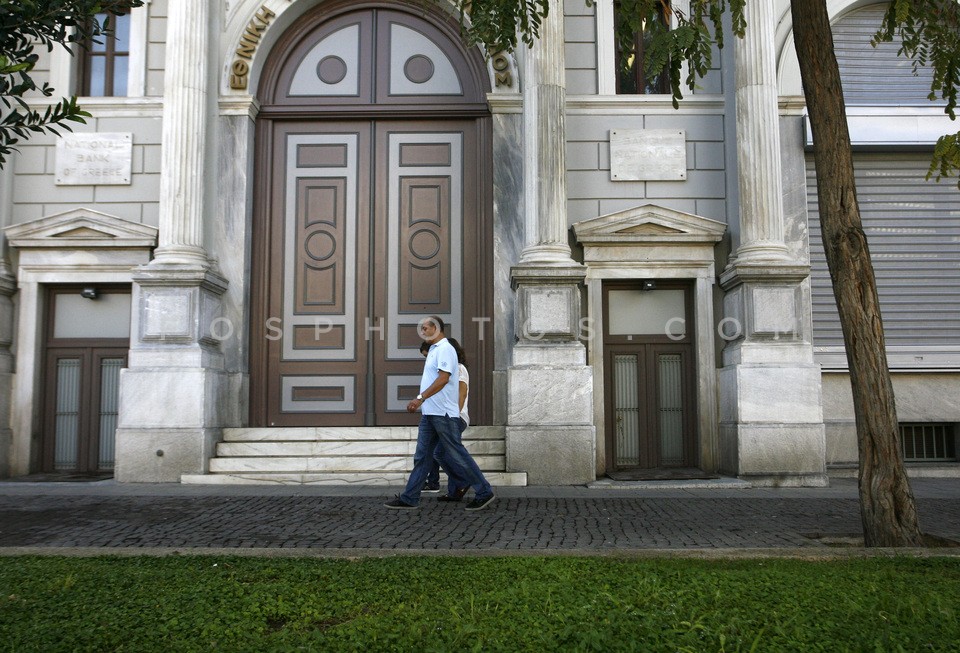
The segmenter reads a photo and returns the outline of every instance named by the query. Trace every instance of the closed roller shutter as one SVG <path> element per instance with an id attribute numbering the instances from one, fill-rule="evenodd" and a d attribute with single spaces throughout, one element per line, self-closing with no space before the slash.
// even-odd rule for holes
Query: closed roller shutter
<path id="1" fill-rule="evenodd" d="M 884 106 L 905 104 L 912 105 L 926 105 L 933 73 L 927 68 L 920 69 L 914 76 L 912 62 L 908 59 L 897 55 L 900 44 L 898 39 L 891 43 L 881 43 L 876 49 L 870 45 L 870 40 L 882 24 L 882 19 L 888 5 L 880 4 L 853 11 L 841 18 L 832 28 L 836 53 L 846 102 L 851 105 L 865 105 Z"/>
<path id="2" fill-rule="evenodd" d="M 862 220 L 867 237 L 876 274 L 888 352 L 907 348 L 923 355 L 890 358 L 891 367 L 931 367 L 943 362 L 951 351 L 955 359 L 960 343 L 960 192 L 953 181 L 936 182 L 923 180 L 930 160 L 927 153 L 880 154 L 857 153 L 855 157 L 856 181 Z M 814 345 L 820 353 L 826 348 L 843 348 L 843 339 L 822 244 L 813 160 L 812 154 L 807 159 L 807 173 L 813 301 Z"/>

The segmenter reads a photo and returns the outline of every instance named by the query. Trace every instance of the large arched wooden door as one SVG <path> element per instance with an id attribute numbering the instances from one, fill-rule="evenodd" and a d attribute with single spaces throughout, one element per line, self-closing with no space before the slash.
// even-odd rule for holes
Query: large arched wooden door
<path id="1" fill-rule="evenodd" d="M 489 119 L 484 97 L 482 60 L 463 51 L 453 24 L 375 4 L 341 3 L 323 6 L 297 23 L 276 47 L 264 71 L 258 122 L 254 235 L 251 365 L 251 423 L 264 426 L 393 425 L 416 423 L 404 406 L 416 394 L 422 365 L 416 326 L 423 317 L 437 314 L 452 325 L 447 333 L 460 339 L 469 355 L 472 381 L 470 404 L 479 424 L 488 419 L 492 334 L 489 329 L 492 245 L 489 210 Z"/>

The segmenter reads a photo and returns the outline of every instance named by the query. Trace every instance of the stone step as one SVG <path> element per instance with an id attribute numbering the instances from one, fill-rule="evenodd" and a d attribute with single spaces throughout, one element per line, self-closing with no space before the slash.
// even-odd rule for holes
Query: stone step
<path id="1" fill-rule="evenodd" d="M 263 442 L 286 441 L 350 441 L 417 440 L 417 426 L 398 426 L 396 427 L 282 427 L 228 428 L 223 431 L 223 442 Z M 464 434 L 464 440 L 501 439 L 505 438 L 505 426 L 471 426 Z"/>
<path id="2" fill-rule="evenodd" d="M 334 486 L 357 485 L 384 486 L 403 486 L 407 481 L 409 475 L 405 472 L 399 472 L 287 473 L 248 473 L 190 474 L 181 475 L 181 483 L 203 485 L 323 485 Z M 527 486 L 527 475 L 523 472 L 484 472 L 484 476 L 493 487 L 503 487 L 507 486 L 522 487 Z M 441 474 L 442 487 L 447 483 Z"/>
<path id="3" fill-rule="evenodd" d="M 416 440 L 371 440 L 367 441 L 269 441 L 247 442 L 219 442 L 216 449 L 218 458 L 239 457 L 314 457 L 357 456 L 398 456 L 412 459 L 416 448 Z M 463 444 L 472 455 L 493 455 L 504 456 L 506 443 L 502 440 L 474 440 L 465 438 Z"/>
<path id="4" fill-rule="evenodd" d="M 212 458 L 209 462 L 209 472 L 214 473 L 288 473 L 371 472 L 387 471 L 394 472 L 409 472 L 412 468 L 412 454 L 401 456 L 292 456 Z M 479 455 L 473 457 L 482 471 L 505 471 L 505 457 L 501 455 Z"/>

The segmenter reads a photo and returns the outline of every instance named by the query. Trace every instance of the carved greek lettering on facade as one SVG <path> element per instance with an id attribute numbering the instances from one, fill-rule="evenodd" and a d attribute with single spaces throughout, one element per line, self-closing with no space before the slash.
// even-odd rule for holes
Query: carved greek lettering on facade
<path id="1" fill-rule="evenodd" d="M 513 78 L 510 66 L 509 54 L 505 51 L 495 52 L 490 54 L 492 67 L 494 72 L 494 76 L 495 86 L 499 86 L 513 87 Z"/>
<path id="2" fill-rule="evenodd" d="M 250 69 L 248 61 L 252 59 L 260 42 L 262 34 L 276 14 L 263 4 L 246 27 L 235 52 L 236 58 L 231 65 L 230 85 L 232 89 L 242 90 L 247 88 L 248 75 Z"/>

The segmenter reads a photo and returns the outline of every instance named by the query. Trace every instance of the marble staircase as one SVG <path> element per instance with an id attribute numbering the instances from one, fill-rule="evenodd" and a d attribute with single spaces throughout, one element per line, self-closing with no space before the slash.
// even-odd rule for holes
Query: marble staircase
<path id="1" fill-rule="evenodd" d="M 209 474 L 182 474 L 181 483 L 188 484 L 383 485 L 403 486 L 411 469 L 417 436 L 417 427 L 353 427 L 349 428 L 306 427 L 302 428 L 224 428 L 223 441 L 217 444 L 215 457 L 209 461 Z M 505 472 L 505 429 L 501 426 L 473 426 L 465 432 L 463 442 L 493 486 L 525 486 L 527 482 L 526 472 Z"/>

